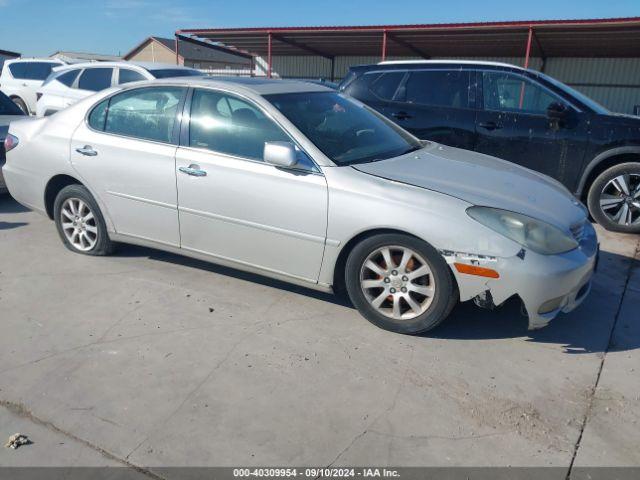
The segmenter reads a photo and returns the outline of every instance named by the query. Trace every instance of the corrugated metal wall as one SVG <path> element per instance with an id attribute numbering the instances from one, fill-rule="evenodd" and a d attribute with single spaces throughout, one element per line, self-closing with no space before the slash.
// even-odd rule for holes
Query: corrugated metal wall
<path id="1" fill-rule="evenodd" d="M 632 113 L 635 105 L 640 105 L 640 58 L 550 58 L 545 61 L 543 72 L 575 88 L 615 112 Z M 322 57 L 310 56 L 293 56 L 291 57 L 274 57 L 272 71 L 274 75 L 289 78 L 331 78 L 331 61 Z M 342 56 L 335 59 L 335 77 L 338 81 L 346 75 L 350 66 L 380 62 L 379 56 Z M 484 57 L 473 59 L 503 62 L 523 66 L 524 57 Z M 256 63 L 258 76 L 266 74 L 266 62 L 261 58 Z M 542 60 L 538 58 L 531 58 L 529 66 L 534 69 L 542 69 Z M 406 57 L 388 57 L 388 60 L 408 60 L 414 58 Z"/>

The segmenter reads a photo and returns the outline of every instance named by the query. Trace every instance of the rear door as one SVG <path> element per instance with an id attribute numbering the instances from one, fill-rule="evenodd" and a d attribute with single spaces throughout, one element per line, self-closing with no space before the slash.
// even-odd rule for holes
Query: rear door
<path id="1" fill-rule="evenodd" d="M 572 187 L 576 180 L 575 176 L 576 166 L 581 165 L 588 141 L 587 123 L 583 121 L 583 114 L 553 92 L 542 85 L 517 73 L 498 70 L 485 70 L 478 73 L 480 85 L 480 109 L 477 116 L 477 128 L 478 136 L 476 146 L 477 151 L 516 163 L 551 176 Z M 566 122 L 560 124 L 547 116 L 548 107 L 555 103 L 562 104 L 569 112 Z"/>
<path id="2" fill-rule="evenodd" d="M 473 149 L 475 139 L 475 114 L 473 94 L 475 90 L 471 84 L 471 76 L 469 70 L 451 69 L 426 69 L 424 70 L 410 70 L 396 92 L 392 101 L 388 103 L 384 111 L 385 115 L 421 139 L 429 140 L 460 148 Z"/>
<path id="3" fill-rule="evenodd" d="M 179 127 L 176 113 L 182 109 L 186 88 L 174 86 L 159 86 L 128 90 L 113 96 L 97 105 L 90 113 L 87 122 L 83 121 L 74 133 L 71 143 L 71 162 L 83 181 L 101 201 L 113 223 L 117 233 L 178 247 L 179 243 L 175 158 Z"/>

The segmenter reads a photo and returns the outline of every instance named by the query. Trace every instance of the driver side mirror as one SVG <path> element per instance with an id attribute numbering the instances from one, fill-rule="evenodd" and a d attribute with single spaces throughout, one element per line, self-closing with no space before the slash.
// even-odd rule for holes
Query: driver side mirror
<path id="1" fill-rule="evenodd" d="M 280 167 L 288 168 L 295 166 L 297 162 L 297 152 L 294 144 L 290 142 L 280 141 L 269 141 L 264 144 L 263 160 L 266 163 Z"/>
<path id="2" fill-rule="evenodd" d="M 547 116 L 550 120 L 561 121 L 565 120 L 568 116 L 570 111 L 568 107 L 564 104 L 559 102 L 554 102 L 549 104 L 547 108 L 547 113 L 546 111 Z"/>

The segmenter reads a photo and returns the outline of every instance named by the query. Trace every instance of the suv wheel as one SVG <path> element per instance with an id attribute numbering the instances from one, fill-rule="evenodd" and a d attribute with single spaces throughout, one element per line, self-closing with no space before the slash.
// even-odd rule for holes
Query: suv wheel
<path id="1" fill-rule="evenodd" d="M 78 185 L 69 185 L 59 192 L 54 203 L 54 219 L 59 234 L 66 247 L 73 252 L 96 256 L 107 255 L 113 251 L 113 244 L 109 238 L 105 223 L 97 204 L 92 196 L 84 186 Z"/>
<path id="2" fill-rule="evenodd" d="M 628 233 L 640 233 L 640 163 L 630 162 L 614 166 L 606 170 L 596 178 L 589 191 L 587 204 L 592 217 L 607 230 Z"/>
<path id="3" fill-rule="evenodd" d="M 29 112 L 27 107 L 24 101 L 21 99 L 17 97 L 10 98 L 16 106 L 21 109 L 24 114 L 25 112 L 25 115 L 29 115 Z"/>
<path id="4" fill-rule="evenodd" d="M 442 256 L 429 244 L 411 236 L 399 234 L 382 234 L 367 238 L 357 245 L 349 255 L 345 268 L 345 283 L 351 301 L 365 318 L 374 324 L 384 329 L 405 334 L 417 334 L 433 329 L 446 318 L 458 300 L 458 293 L 452 273 Z"/>

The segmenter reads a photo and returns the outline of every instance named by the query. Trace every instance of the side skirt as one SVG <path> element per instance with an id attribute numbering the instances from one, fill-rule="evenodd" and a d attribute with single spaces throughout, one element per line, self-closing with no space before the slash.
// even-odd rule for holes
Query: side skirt
<path id="1" fill-rule="evenodd" d="M 334 293 L 331 285 L 309 281 L 278 272 L 275 272 L 251 265 L 249 265 L 191 250 L 184 249 L 151 240 L 113 232 L 109 232 L 109 236 L 112 241 L 151 248 L 204 261 L 210 263 L 246 272 L 274 279 L 296 285 L 327 293 Z"/>

